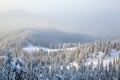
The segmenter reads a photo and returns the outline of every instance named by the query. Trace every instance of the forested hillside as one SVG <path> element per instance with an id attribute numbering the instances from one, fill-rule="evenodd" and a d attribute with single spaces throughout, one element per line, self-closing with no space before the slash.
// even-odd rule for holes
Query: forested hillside
<path id="1" fill-rule="evenodd" d="M 22 48 L 29 45 L 29 43 L 33 45 L 45 47 L 51 48 L 55 48 L 55 44 L 56 45 L 60 43 L 61 44 L 66 43 L 70 43 L 81 42 L 81 43 L 93 41 L 98 39 L 96 38 L 88 35 L 82 34 L 74 34 L 65 32 L 55 29 L 37 28 L 39 29 L 33 28 L 29 28 L 31 29 L 24 29 L 17 31 L 9 33 L 1 38 L 0 41 L 0 48 Z"/>
<path id="2" fill-rule="evenodd" d="M 5 51 L 1 52 L 1 60 L 3 64 L 2 66 L 1 64 L 1 72 L 0 70 L 1 76 L 1 80 L 11 80 L 9 79 L 15 80 L 19 80 L 17 79 L 24 80 L 67 80 L 119 80 L 120 78 L 120 40 L 116 40 L 112 41 L 97 41 L 89 43 L 76 43 L 76 47 L 73 49 L 66 50 L 68 49 L 65 47 L 62 49 L 54 51 L 48 52 L 41 49 L 38 51 L 33 51 L 29 53 L 27 53 L 23 50 L 11 49 L 12 53 L 7 51 L 7 56 L 5 56 Z M 97 63 L 95 64 L 91 60 L 88 65 L 87 63 L 89 59 L 90 60 L 91 59 L 96 60 Z M 109 59 L 109 61 L 105 63 L 104 61 L 107 59 Z M 117 56 L 114 55 L 118 54 L 117 55 Z M 102 57 L 97 57 L 100 56 Z"/>

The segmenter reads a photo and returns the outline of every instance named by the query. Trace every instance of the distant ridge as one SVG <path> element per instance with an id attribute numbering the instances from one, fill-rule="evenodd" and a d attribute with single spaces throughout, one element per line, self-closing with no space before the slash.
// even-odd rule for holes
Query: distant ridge
<path id="1" fill-rule="evenodd" d="M 83 43 L 86 42 L 90 42 L 95 40 L 98 39 L 91 36 L 83 34 L 74 34 L 65 32 L 52 28 L 27 28 L 29 29 L 25 28 L 27 29 L 23 29 L 10 33 L 9 33 L 5 36 L 1 38 L 0 47 L 3 47 L 2 45 L 4 44 L 4 48 L 5 46 L 6 48 L 9 44 L 9 47 L 17 47 L 19 48 L 24 47 L 28 45 L 30 43 L 37 46 L 49 47 L 52 44 L 53 45 L 61 43 L 79 42 Z"/>

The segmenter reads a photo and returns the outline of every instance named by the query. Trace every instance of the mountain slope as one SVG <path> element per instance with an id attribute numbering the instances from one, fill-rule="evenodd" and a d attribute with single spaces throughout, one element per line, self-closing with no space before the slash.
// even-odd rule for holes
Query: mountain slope
<path id="1" fill-rule="evenodd" d="M 19 47 L 24 47 L 28 45 L 30 42 L 33 45 L 37 46 L 50 47 L 50 45 L 54 45 L 53 46 L 56 44 L 61 43 L 78 42 L 89 42 L 94 40 L 97 39 L 88 35 L 82 34 L 77 34 L 67 33 L 56 29 L 50 28 L 30 28 L 28 29 L 24 29 L 14 32 L 10 33 L 7 35 L 1 38 L 0 46 L 1 48 L 12 47 L 12 48 L 14 47 L 18 48 L 17 47 L 21 48 Z"/>

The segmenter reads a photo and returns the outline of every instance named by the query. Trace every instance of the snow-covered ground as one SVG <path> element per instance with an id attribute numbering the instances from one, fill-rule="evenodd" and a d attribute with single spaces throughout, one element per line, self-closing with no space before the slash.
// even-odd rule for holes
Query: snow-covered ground
<path id="1" fill-rule="evenodd" d="M 37 51 L 41 50 L 49 52 L 54 52 L 59 51 L 64 49 L 51 49 L 43 47 L 36 46 L 30 45 L 28 47 L 24 47 L 23 50 L 28 52 L 29 53 L 33 51 Z M 75 47 L 71 48 L 67 48 L 64 50 L 72 50 L 77 48 Z"/>
<path id="2" fill-rule="evenodd" d="M 92 55 L 93 58 L 90 58 L 90 57 L 86 59 L 85 65 L 89 65 L 89 64 L 93 63 L 93 66 L 97 66 L 99 60 L 100 62 L 102 59 L 103 58 L 103 62 L 104 67 L 105 66 L 108 65 L 110 61 L 113 62 L 113 59 L 118 58 L 119 54 L 119 51 L 113 50 L 111 50 L 110 54 L 109 52 L 110 56 L 108 56 L 104 57 L 104 59 L 103 56 L 104 56 L 104 53 L 100 52 L 99 53 L 96 57 L 96 58 Z"/>
<path id="3" fill-rule="evenodd" d="M 70 66 L 72 66 L 76 67 L 77 70 L 79 67 L 78 63 L 74 61 L 75 62 L 70 63 L 67 67 L 67 69 L 70 69 Z"/>
<path id="4" fill-rule="evenodd" d="M 104 54 L 103 52 L 99 52 L 99 53 L 95 58 L 95 55 L 90 53 L 88 58 L 86 58 L 85 63 L 85 65 L 88 65 L 92 63 L 93 64 L 93 68 L 97 66 L 99 61 L 102 61 L 103 59 L 103 66 L 107 66 L 106 65 L 108 66 L 110 61 L 113 62 L 113 60 L 119 57 L 119 54 L 120 52 L 113 49 L 112 49 L 110 53 L 108 54 L 110 55 L 103 58 Z M 69 63 L 71 64 L 66 67 L 69 69 L 71 65 L 76 67 L 78 70 L 79 66 L 77 63 L 78 62 L 71 62 L 73 63 Z"/>
<path id="5" fill-rule="evenodd" d="M 48 51 L 50 49 L 48 48 L 41 47 L 30 45 L 28 47 L 24 47 L 23 50 L 28 52 L 37 51 L 41 50 L 42 49 L 44 51 Z"/>
<path id="6" fill-rule="evenodd" d="M 94 67 L 97 66 L 99 60 L 100 61 L 103 59 L 103 64 L 104 66 L 108 65 L 111 60 L 112 63 L 113 59 L 118 58 L 120 52 L 113 49 L 112 49 L 110 53 L 109 52 L 109 56 L 107 56 L 103 58 L 103 57 L 104 55 L 104 53 L 103 52 L 99 52 L 99 53 L 95 58 L 94 54 L 89 54 L 89 56 L 86 60 L 85 65 L 88 65 L 92 63 Z M 44 51 L 51 52 L 55 52 L 60 50 L 64 50 L 62 49 L 51 49 L 43 47 L 34 46 L 32 45 L 27 46 L 29 47 L 24 47 L 23 50 L 28 52 L 29 53 L 33 51 L 38 51 L 42 49 Z M 76 67 L 78 67 L 78 65 L 76 62 L 69 64 L 72 65 Z M 71 48 L 66 48 L 66 50 L 73 50 L 77 48 L 75 47 Z"/>

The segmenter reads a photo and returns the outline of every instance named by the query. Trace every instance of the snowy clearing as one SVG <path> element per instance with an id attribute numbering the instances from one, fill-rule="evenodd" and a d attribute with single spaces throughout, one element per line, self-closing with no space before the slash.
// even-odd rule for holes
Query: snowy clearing
<path id="1" fill-rule="evenodd" d="M 51 49 L 43 47 L 36 46 L 30 45 L 28 47 L 24 47 L 23 50 L 28 52 L 29 53 L 33 51 L 37 51 L 41 50 L 49 52 L 56 52 L 64 49 Z M 75 47 L 71 47 L 73 48 L 67 48 L 64 50 L 73 50 L 77 48 Z"/>
<path id="2" fill-rule="evenodd" d="M 113 59 L 118 58 L 119 54 L 119 51 L 113 50 L 113 48 L 109 54 L 111 56 L 108 56 L 104 57 L 104 59 L 103 57 L 104 55 L 104 53 L 100 52 L 99 53 L 96 57 L 95 59 L 95 57 L 91 58 L 87 58 L 85 64 L 85 65 L 89 65 L 89 64 L 93 63 L 93 66 L 96 67 L 98 63 L 98 61 L 101 61 L 102 59 L 103 58 L 103 67 L 104 66 L 108 65 L 110 61 L 113 62 Z"/>

